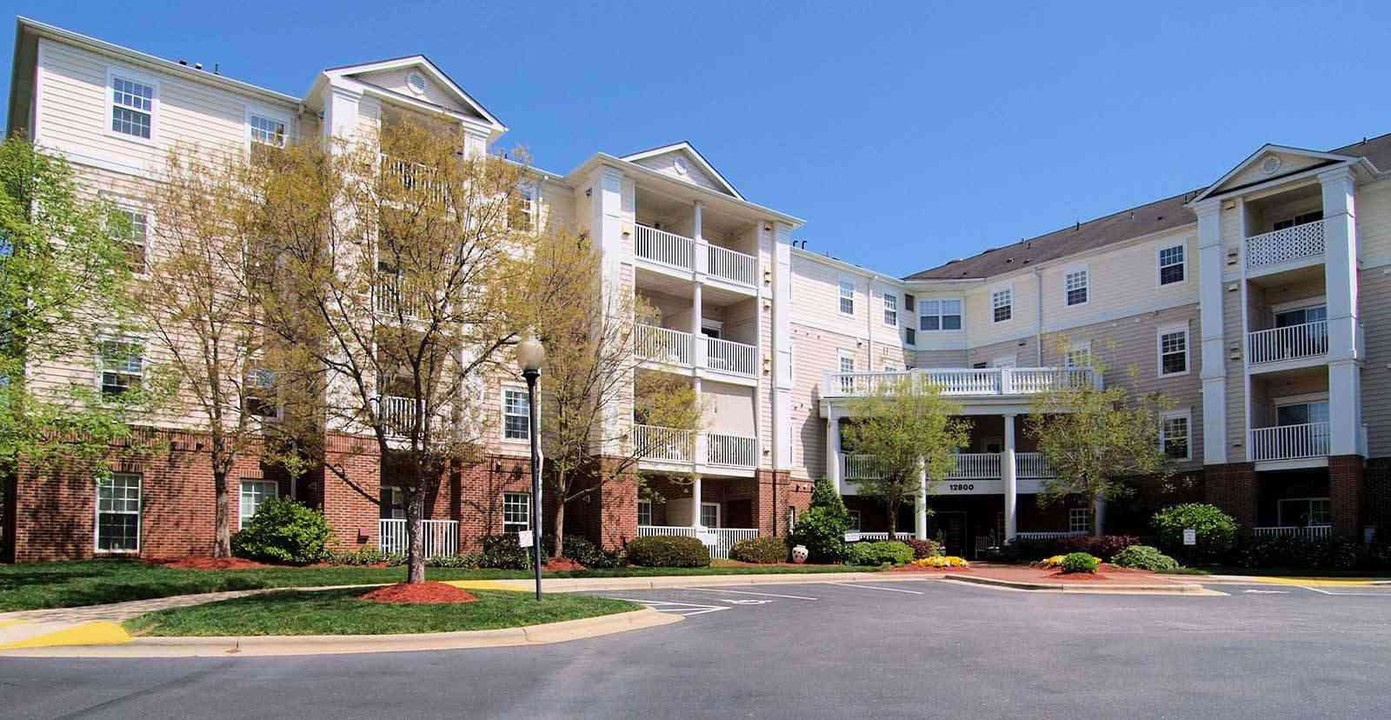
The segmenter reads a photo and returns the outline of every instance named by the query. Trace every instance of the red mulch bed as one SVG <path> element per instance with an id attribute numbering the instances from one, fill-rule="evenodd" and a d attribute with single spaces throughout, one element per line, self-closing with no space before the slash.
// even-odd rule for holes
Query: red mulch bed
<path id="1" fill-rule="evenodd" d="M 379 588 L 359 596 L 363 600 L 382 603 L 405 604 L 449 604 L 473 602 L 477 599 L 474 595 L 462 589 L 444 583 L 428 581 L 414 584 L 402 583 Z"/>
<path id="2" fill-rule="evenodd" d="M 583 564 L 568 558 L 558 557 L 550 560 L 543 566 L 543 570 L 548 572 L 567 571 L 574 571 L 588 569 Z"/>
<path id="3" fill-rule="evenodd" d="M 1122 568 L 1104 563 L 1096 574 L 1078 573 L 1066 574 L 1057 569 L 1032 567 L 1023 565 L 1011 565 L 984 563 L 972 563 L 970 568 L 924 568 L 905 566 L 894 568 L 894 572 L 917 572 L 939 574 L 969 575 L 1017 582 L 1084 583 L 1101 584 L 1162 583 L 1180 581 L 1173 578 L 1138 569 Z"/>
<path id="4" fill-rule="evenodd" d="M 268 566 L 264 564 L 241 558 L 221 558 L 190 556 L 189 557 L 158 559 L 149 560 L 150 563 L 176 569 L 215 570 L 235 570 L 264 568 Z"/>

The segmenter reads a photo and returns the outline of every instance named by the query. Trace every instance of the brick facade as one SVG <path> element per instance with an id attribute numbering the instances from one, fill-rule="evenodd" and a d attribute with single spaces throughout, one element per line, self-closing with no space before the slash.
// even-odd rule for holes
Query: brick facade
<path id="1" fill-rule="evenodd" d="M 1361 509 L 1363 490 L 1364 460 L 1360 455 L 1330 457 L 1328 470 L 1329 494 L 1333 520 L 1333 531 L 1339 535 L 1361 537 L 1363 525 Z"/>
<path id="2" fill-rule="evenodd" d="M 1221 465 L 1212 465 L 1205 468 L 1204 494 L 1207 502 L 1217 506 L 1232 516 L 1241 527 L 1248 528 L 1256 525 L 1257 500 L 1257 480 L 1254 466 L 1250 463 L 1233 463 Z"/>

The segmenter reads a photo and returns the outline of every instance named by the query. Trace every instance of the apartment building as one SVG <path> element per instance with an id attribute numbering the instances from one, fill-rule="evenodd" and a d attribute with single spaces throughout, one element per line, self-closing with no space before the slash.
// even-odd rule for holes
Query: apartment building
<path id="1" fill-rule="evenodd" d="M 1141 483 L 1137 501 L 1104 510 L 1107 527 L 1135 528 L 1148 508 L 1183 500 L 1209 500 L 1224 506 L 1255 534 L 1362 535 L 1384 522 L 1391 438 L 1384 433 L 1391 333 L 1376 326 L 1391 279 L 1391 136 L 1326 151 L 1264 145 L 1212 185 L 904 276 L 879 273 L 799 247 L 792 236 L 804 221 L 749 200 L 688 142 L 618 155 L 598 152 L 568 173 L 533 170 L 529 183 L 530 223 L 584 232 L 601 250 L 609 288 L 639 301 L 637 374 L 672 374 L 697 392 L 706 416 L 696 432 L 647 425 L 626 402 L 606 420 L 649 451 L 639 464 L 643 482 L 616 482 L 567 509 L 567 528 L 614 547 L 642 534 L 699 536 L 719 556 L 740 538 L 787 533 L 817 477 L 830 477 L 845 496 L 862 538 L 898 531 L 946 539 L 950 551 L 968 555 L 1015 538 L 1083 532 L 1092 519 L 1084 502 L 1040 503 L 1040 487 L 1053 473 L 1024 429 L 1039 391 L 1081 381 L 1167 395 L 1173 406 L 1162 418 L 1162 443 L 1179 472 L 1165 483 Z M 146 201 L 167 150 L 176 143 L 242 148 L 332 137 L 364 141 L 406 114 L 423 113 L 457 124 L 466 154 L 489 153 L 508 128 L 424 55 L 322 70 L 303 96 L 284 94 L 34 21 L 19 20 L 8 126 L 73 163 L 86 187 L 121 204 L 151 240 L 142 251 L 158 256 L 158 222 Z M 4 537 L 12 559 L 22 560 L 131 554 L 151 557 L 207 552 L 212 538 L 212 477 L 188 418 L 159 417 L 149 425 L 170 437 L 168 453 L 122 466 L 101 485 L 82 473 L 15 483 L 4 504 Z M 873 464 L 842 447 L 842 425 L 853 420 L 853 398 L 904 376 L 935 383 L 974 421 L 969 445 L 927 501 L 893 519 L 856 485 Z M 534 529 L 529 484 L 527 396 L 518 376 L 503 373 L 485 389 L 492 438 L 484 458 L 444 486 L 430 504 L 427 551 L 448 554 L 473 547 L 486 535 Z M 333 452 L 352 482 L 319 471 L 296 483 L 249 456 L 236 470 L 234 519 L 245 520 L 266 497 L 290 495 L 325 511 L 342 547 L 403 548 L 401 496 L 376 456 Z M 85 358 L 32 370 L 43 382 L 121 385 L 161 359 L 154 353 L 121 366 Z"/>

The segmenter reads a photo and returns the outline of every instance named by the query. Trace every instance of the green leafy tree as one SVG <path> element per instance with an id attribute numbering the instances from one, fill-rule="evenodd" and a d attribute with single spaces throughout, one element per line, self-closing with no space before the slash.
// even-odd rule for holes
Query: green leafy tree
<path id="1" fill-rule="evenodd" d="M 970 421 L 954 416 L 961 408 L 942 397 L 938 387 L 905 379 L 895 383 L 885 383 L 872 394 L 850 401 L 849 411 L 856 420 L 845 427 L 845 441 L 854 452 L 872 457 L 874 471 L 871 476 L 857 481 L 862 494 L 877 497 L 887 504 L 890 520 L 890 540 L 896 537 L 893 526 L 900 506 L 917 501 L 927 502 L 925 495 L 955 467 L 955 453 L 969 443 Z"/>
<path id="2" fill-rule="evenodd" d="M 836 486 L 827 477 L 815 480 L 809 509 L 798 517 L 792 532 L 791 543 L 806 546 L 811 561 L 821 563 L 840 562 L 846 558 L 847 552 L 844 536 L 850 526 L 849 515 Z"/>

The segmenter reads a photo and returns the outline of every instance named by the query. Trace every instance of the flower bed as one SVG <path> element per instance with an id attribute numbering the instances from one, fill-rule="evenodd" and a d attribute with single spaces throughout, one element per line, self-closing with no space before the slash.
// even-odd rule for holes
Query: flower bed
<path id="1" fill-rule="evenodd" d="M 474 602 L 477 598 L 465 590 L 440 582 L 428 582 L 411 584 L 405 583 L 391 585 L 376 589 L 361 595 L 361 599 L 381 603 L 406 604 L 448 604 Z"/>
<path id="2" fill-rule="evenodd" d="M 963 558 L 956 556 L 930 556 L 915 560 L 910 565 L 911 567 L 935 569 L 956 568 L 966 568 L 970 567 L 970 563 Z"/>

